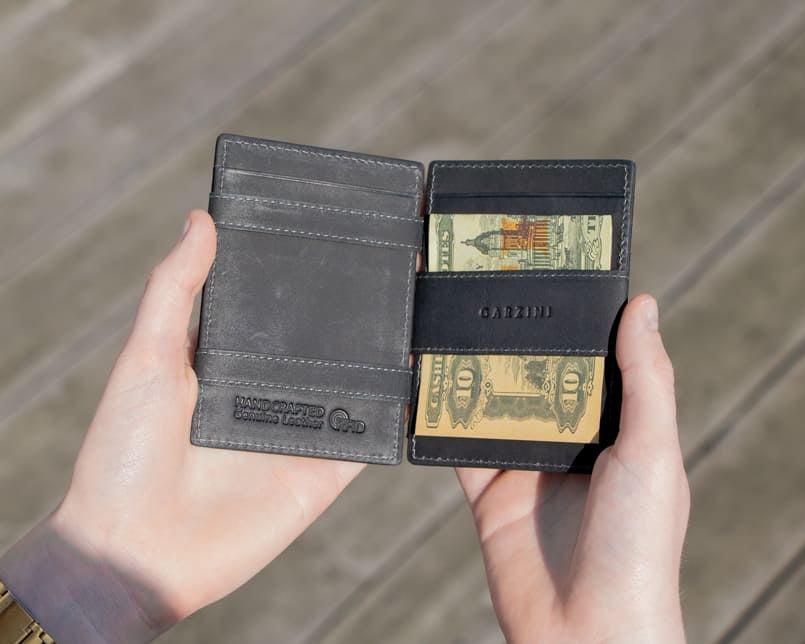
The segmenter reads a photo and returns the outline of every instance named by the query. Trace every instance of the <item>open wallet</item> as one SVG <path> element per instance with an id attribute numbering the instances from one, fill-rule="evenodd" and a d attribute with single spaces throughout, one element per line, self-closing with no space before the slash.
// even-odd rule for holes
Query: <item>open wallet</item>
<path id="1" fill-rule="evenodd" d="M 224 134 L 217 141 L 209 208 L 218 232 L 216 257 L 202 292 L 199 343 L 194 362 L 200 388 L 190 434 L 194 445 L 398 465 L 407 429 L 409 461 L 415 464 L 590 472 L 599 452 L 613 442 L 618 431 L 621 387 L 613 352 L 618 321 L 627 297 L 635 167 L 630 160 L 507 161 L 441 161 L 431 163 L 426 186 L 422 163 Z"/>

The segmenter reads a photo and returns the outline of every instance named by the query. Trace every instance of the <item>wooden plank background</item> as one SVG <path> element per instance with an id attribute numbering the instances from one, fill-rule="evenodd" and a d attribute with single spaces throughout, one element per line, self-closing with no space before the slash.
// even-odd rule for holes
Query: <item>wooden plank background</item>
<path id="1" fill-rule="evenodd" d="M 1 0 L 0 13 L 0 333 L 0 488 L 17 490 L 0 498 L 0 550 L 5 548 L 57 503 L 105 379 L 126 332 L 149 269 L 172 244 L 190 207 L 206 205 L 214 136 L 223 131 L 413 158 L 628 157 L 638 160 L 632 290 L 656 293 L 662 303 L 662 326 L 677 373 L 680 429 L 694 497 L 682 574 L 685 625 L 691 642 L 802 642 L 805 638 L 805 474 L 800 410 L 805 384 L 805 11 L 801 0 L 564 0 L 269 0 L 172 0 Z M 163 642 L 500 642 L 472 524 L 451 470 L 370 467 L 317 523 L 244 589 L 193 616 L 163 637 Z M 37 464 L 24 488 L 13 483 Z"/>

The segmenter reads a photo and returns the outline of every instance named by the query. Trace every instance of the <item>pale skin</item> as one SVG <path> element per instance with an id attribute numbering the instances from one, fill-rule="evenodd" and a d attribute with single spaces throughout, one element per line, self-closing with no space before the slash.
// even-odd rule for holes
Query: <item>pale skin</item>
<path id="1" fill-rule="evenodd" d="M 215 255 L 215 229 L 207 212 L 192 211 L 181 239 L 151 274 L 130 335 L 114 367 L 78 457 L 68 490 L 59 507 L 0 558 L 0 579 L 59 642 L 146 642 L 198 609 L 230 593 L 267 565 L 328 507 L 364 466 L 355 463 L 196 447 L 188 443 L 189 426 L 198 390 L 192 366 L 195 336 L 186 332 L 194 303 Z M 689 493 L 677 436 L 672 369 L 658 333 L 656 305 L 650 296 L 638 296 L 626 307 L 618 334 L 617 357 L 623 372 L 624 396 L 620 437 L 599 459 L 592 476 L 462 469 L 457 472 L 476 519 L 493 603 L 504 634 L 511 642 L 648 641 L 683 641 L 678 582 L 681 551 L 688 518 Z"/>

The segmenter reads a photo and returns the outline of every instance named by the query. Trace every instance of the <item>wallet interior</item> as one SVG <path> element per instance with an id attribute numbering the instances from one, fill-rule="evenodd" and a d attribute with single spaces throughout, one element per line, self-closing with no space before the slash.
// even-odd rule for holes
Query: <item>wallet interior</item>
<path id="1" fill-rule="evenodd" d="M 610 269 L 602 271 L 565 271 L 543 270 L 422 273 L 417 279 L 413 347 L 415 359 L 408 457 L 411 462 L 420 464 L 590 472 L 598 453 L 613 442 L 618 432 L 621 392 L 620 374 L 615 362 L 614 349 L 617 321 L 627 298 L 634 166 L 631 161 L 463 161 L 433 162 L 430 167 L 425 229 L 425 267 L 429 266 L 428 219 L 432 213 L 469 216 L 485 213 L 552 216 L 573 215 L 608 215 L 613 219 Z M 416 414 L 426 414 L 428 405 L 439 398 L 439 391 L 420 393 L 423 354 L 496 355 L 604 356 L 603 390 L 598 434 L 593 442 L 529 440 L 506 438 L 475 438 L 468 432 L 437 436 L 416 434 Z M 518 306 L 533 303 L 550 307 L 551 315 L 536 322 L 532 319 L 491 319 L 482 313 L 492 308 L 516 310 Z M 461 387 L 479 392 L 485 383 L 450 382 L 459 376 L 446 372 L 432 381 L 437 389 Z M 466 381 L 479 376 L 467 368 L 460 375 Z"/>

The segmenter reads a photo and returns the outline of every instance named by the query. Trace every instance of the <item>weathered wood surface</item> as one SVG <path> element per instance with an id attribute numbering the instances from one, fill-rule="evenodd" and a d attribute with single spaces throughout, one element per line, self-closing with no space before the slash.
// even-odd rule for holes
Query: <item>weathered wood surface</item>
<path id="1" fill-rule="evenodd" d="M 632 291 L 651 290 L 663 298 L 662 326 L 677 370 L 680 426 L 693 484 L 694 508 L 683 577 L 686 619 L 691 641 L 802 641 L 804 516 L 797 397 L 802 398 L 805 313 L 802 296 L 805 193 L 805 83 L 800 72 L 805 61 L 805 9 L 798 0 L 606 1 L 595 3 L 512 0 L 431 3 L 424 0 L 231 2 L 209 12 L 209 1 L 114 3 L 37 0 L 0 3 L 0 83 L 0 303 L 0 337 L 13 338 L 0 351 L 0 488 L 36 461 L 43 475 L 0 504 L 0 549 L 58 502 L 82 435 L 125 332 L 149 268 L 174 241 L 187 208 L 206 203 L 214 135 L 224 130 L 309 143 L 354 148 L 424 160 L 448 157 L 630 156 L 639 162 Z M 246 587 L 175 628 L 162 641 L 500 642 L 473 531 L 452 471 L 405 466 L 369 468 L 313 527 Z"/>

